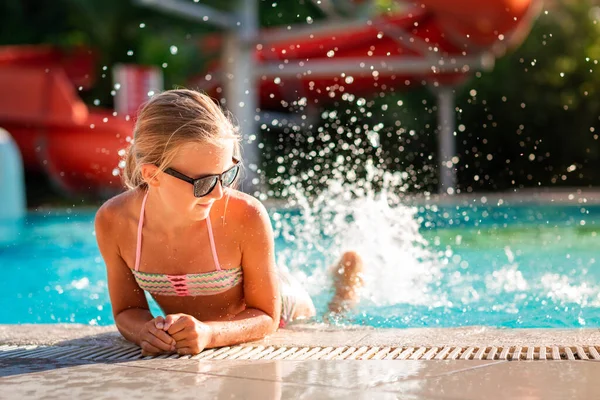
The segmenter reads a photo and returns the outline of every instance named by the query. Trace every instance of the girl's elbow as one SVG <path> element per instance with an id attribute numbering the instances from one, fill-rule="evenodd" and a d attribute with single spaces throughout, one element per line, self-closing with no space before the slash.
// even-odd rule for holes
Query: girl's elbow
<path id="1" fill-rule="evenodd" d="M 272 321 L 274 322 L 269 325 L 269 328 L 267 332 L 267 336 L 268 335 L 275 333 L 279 327 L 279 321 Z"/>
<path id="2" fill-rule="evenodd" d="M 280 314 L 276 312 L 275 312 L 271 315 L 269 315 L 269 322 L 267 330 L 266 335 L 269 335 L 275 333 L 279 327 L 280 323 Z"/>

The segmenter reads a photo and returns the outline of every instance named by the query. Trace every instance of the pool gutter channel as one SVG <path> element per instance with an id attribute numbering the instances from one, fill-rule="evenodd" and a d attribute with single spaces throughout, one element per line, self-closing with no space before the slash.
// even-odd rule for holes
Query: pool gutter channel
<path id="1" fill-rule="evenodd" d="M 571 329 L 503 329 L 477 326 L 457 328 L 427 328 L 385 329 L 362 327 L 338 327 L 322 324 L 292 324 L 259 341 L 213 349 L 208 349 L 194 356 L 180 356 L 176 354 L 166 354 L 154 358 L 213 360 L 454 360 L 495 360 L 516 361 L 539 360 L 600 360 L 600 330 L 593 328 Z M 93 326 L 81 324 L 34 324 L 0 325 L 0 360 L 17 359 L 74 360 L 80 362 L 136 360 L 150 359 L 154 357 L 142 357 L 140 349 L 123 338 L 114 325 L 102 326 Z"/>
<path id="2" fill-rule="evenodd" d="M 575 360 L 600 360 L 599 346 L 529 346 L 447 347 L 422 347 L 334 346 L 321 347 L 301 346 L 286 346 L 242 345 L 206 350 L 194 356 L 180 356 L 176 354 L 167 354 L 156 357 L 142 357 L 139 347 L 131 346 L 108 347 L 100 346 L 35 346 L 0 345 L 0 359 L 37 359 L 91 361 L 103 362 L 148 359 L 166 359 L 229 360 L 401 360 L 492 360 L 523 361 L 546 360 L 550 361 Z"/>

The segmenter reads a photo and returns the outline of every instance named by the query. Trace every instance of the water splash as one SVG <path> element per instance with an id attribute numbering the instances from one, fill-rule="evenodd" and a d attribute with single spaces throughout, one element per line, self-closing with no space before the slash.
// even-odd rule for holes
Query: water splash
<path id="1" fill-rule="evenodd" d="M 519 265 L 515 261 L 515 256 L 510 247 L 505 245 L 504 251 L 508 262 L 508 264 L 494 271 L 490 274 L 485 276 L 486 292 L 495 294 L 519 292 L 525 292 L 530 286 L 519 269 Z"/>
<path id="2" fill-rule="evenodd" d="M 585 308 L 587 305 L 600 306 L 600 287 L 584 282 L 578 284 L 574 283 L 566 276 L 554 273 L 547 273 L 542 276 L 540 285 L 543 290 L 547 292 L 548 298 L 553 300 L 557 303 L 562 304 L 575 304 Z"/>
<path id="3" fill-rule="evenodd" d="M 326 189 L 316 196 L 311 196 L 303 189 L 302 182 L 288 187 L 290 195 L 288 208 L 300 211 L 285 217 L 279 214 L 274 215 L 276 236 L 285 242 L 284 248 L 278 252 L 278 263 L 287 265 L 301 281 L 312 296 L 318 298 L 330 293 L 331 283 L 329 267 L 334 264 L 344 251 L 353 250 L 360 254 L 364 261 L 364 285 L 361 303 L 367 306 L 386 306 L 400 303 L 428 305 L 440 302 L 440 296 L 432 292 L 435 287 L 432 283 L 439 279 L 444 262 L 434 252 L 430 251 L 428 243 L 419 232 L 420 225 L 416 218 L 417 208 L 404 205 L 401 201 L 405 189 L 403 173 L 392 173 L 376 168 L 371 161 L 366 164 L 366 176 L 361 178 L 354 176 L 344 168 L 343 159 L 339 159 Z"/>

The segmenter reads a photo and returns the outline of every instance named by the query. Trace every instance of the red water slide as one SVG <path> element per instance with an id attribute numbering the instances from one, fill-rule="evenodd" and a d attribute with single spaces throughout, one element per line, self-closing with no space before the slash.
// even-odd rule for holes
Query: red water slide
<path id="1" fill-rule="evenodd" d="M 261 32 L 256 53 L 259 71 L 257 80 L 260 90 L 260 105 L 264 108 L 282 108 L 301 97 L 321 104 L 336 98 L 344 91 L 363 96 L 370 93 L 404 90 L 416 84 L 456 84 L 468 78 L 469 72 L 483 68 L 486 61 L 500 55 L 507 49 L 519 45 L 526 36 L 542 2 L 531 0 L 429 0 L 416 2 L 404 2 L 403 12 L 373 18 L 367 21 L 339 22 L 289 30 L 285 28 L 266 29 Z M 223 69 L 217 60 L 208 70 L 191 80 L 191 85 L 210 91 L 216 96 L 223 91 Z M 222 48 L 222 36 L 210 36 L 201 45 L 201 50 Z"/>
<path id="2" fill-rule="evenodd" d="M 94 80 L 95 56 L 87 50 L 81 49 L 68 52 L 45 46 L 10 46 L 0 48 L 0 126 L 8 130 L 15 140 L 22 154 L 26 169 L 35 172 L 45 171 L 58 188 L 69 193 L 88 193 L 92 195 L 110 195 L 121 188 L 120 176 L 114 174 L 119 161 L 118 151 L 126 146 L 126 137 L 132 133 L 132 123 L 121 118 L 115 118 L 110 110 L 90 109 L 78 96 L 76 87 L 88 88 Z"/>

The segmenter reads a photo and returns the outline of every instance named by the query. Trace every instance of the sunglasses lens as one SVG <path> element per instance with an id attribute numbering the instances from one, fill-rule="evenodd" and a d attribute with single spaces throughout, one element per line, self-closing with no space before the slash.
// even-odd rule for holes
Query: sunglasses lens
<path id="1" fill-rule="evenodd" d="M 212 191 L 217 182 L 218 177 L 209 177 L 202 179 L 200 179 L 194 182 L 194 193 L 195 197 L 202 197 L 206 195 Z"/>
<path id="2" fill-rule="evenodd" d="M 238 174 L 239 170 L 239 166 L 234 166 L 234 167 L 222 175 L 222 184 L 226 187 L 231 186 L 234 182 Z"/>

